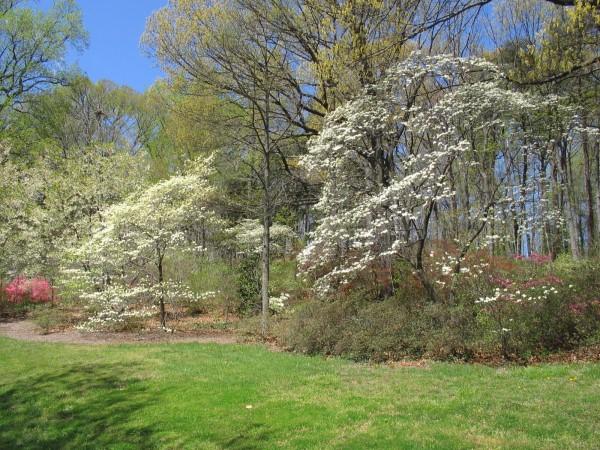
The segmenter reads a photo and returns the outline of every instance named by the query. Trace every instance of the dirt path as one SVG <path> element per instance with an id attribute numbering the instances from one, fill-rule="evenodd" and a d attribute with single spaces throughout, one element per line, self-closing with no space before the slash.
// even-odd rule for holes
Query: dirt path
<path id="1" fill-rule="evenodd" d="M 68 330 L 42 335 L 35 324 L 27 319 L 22 321 L 0 322 L 0 335 L 19 340 L 39 342 L 76 344 L 109 344 L 132 343 L 186 343 L 190 342 L 228 344 L 237 343 L 234 335 L 217 333 L 205 334 L 194 334 L 181 332 L 169 333 L 158 331 L 147 331 L 136 333 L 129 332 L 117 333 L 86 333 L 73 330 Z"/>

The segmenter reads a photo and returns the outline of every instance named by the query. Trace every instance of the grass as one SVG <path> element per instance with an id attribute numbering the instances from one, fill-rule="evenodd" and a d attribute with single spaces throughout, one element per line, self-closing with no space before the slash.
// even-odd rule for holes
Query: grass
<path id="1" fill-rule="evenodd" d="M 259 346 L 228 346 L 189 344 L 89 346 L 25 343 L 1 338 L 0 343 L 0 448 L 14 449 L 157 448 L 223 449 L 314 448 L 364 449 L 369 448 L 597 448 L 600 437 L 600 364 L 583 364 L 501 368 L 467 365 L 433 364 L 427 368 L 395 368 L 361 365 L 338 359 L 325 359 L 270 352 Z"/>

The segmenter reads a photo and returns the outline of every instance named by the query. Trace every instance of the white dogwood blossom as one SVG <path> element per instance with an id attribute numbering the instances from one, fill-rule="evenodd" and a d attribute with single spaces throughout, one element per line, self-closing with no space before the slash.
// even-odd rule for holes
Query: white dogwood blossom
<path id="1" fill-rule="evenodd" d="M 525 137 L 518 119 L 524 114 L 533 115 L 542 108 L 557 102 L 556 98 L 543 99 L 509 89 L 496 65 L 481 59 L 466 59 L 447 56 L 426 56 L 415 52 L 388 74 L 376 85 L 366 88 L 356 99 L 341 106 L 327 116 L 321 133 L 309 141 L 309 152 L 300 162 L 311 178 L 324 184 L 320 200 L 316 206 L 321 219 L 308 245 L 298 257 L 305 274 L 315 277 L 317 290 L 324 294 L 331 288 L 349 282 L 358 273 L 374 265 L 388 263 L 393 257 L 407 260 L 424 277 L 423 251 L 439 211 L 453 208 L 452 215 L 467 223 L 456 238 L 459 249 L 469 248 L 475 237 L 489 229 L 487 220 L 495 214 L 493 208 L 506 197 L 494 172 L 499 171 L 498 154 L 521 152 Z M 467 173 L 487 186 L 488 197 L 481 195 L 465 209 L 456 193 L 457 179 Z M 455 266 L 445 268 L 447 272 L 460 269 L 460 258 Z"/>
<path id="2" fill-rule="evenodd" d="M 53 269 L 62 262 L 64 249 L 77 245 L 89 237 L 95 227 L 102 219 L 102 211 L 110 205 L 122 200 L 133 191 L 140 188 L 140 172 L 143 166 L 143 158 L 117 152 L 110 147 L 89 147 L 81 151 L 77 159 L 67 159 L 59 157 L 50 152 L 30 167 L 8 161 L 0 164 L 0 261 L 0 275 L 7 272 L 24 273 L 44 273 L 48 276 L 54 276 Z"/>
<path id="3" fill-rule="evenodd" d="M 289 301 L 290 295 L 287 293 L 283 292 L 278 296 L 271 296 L 270 299 L 270 307 L 273 311 L 278 312 L 282 312 L 287 306 L 287 302 Z"/>
<path id="4" fill-rule="evenodd" d="M 260 254 L 262 248 L 263 232 L 263 226 L 261 222 L 257 220 L 247 219 L 242 219 L 239 223 L 227 230 L 232 237 L 231 243 L 237 252 L 242 254 L 253 253 Z M 273 223 L 270 228 L 271 246 L 271 253 L 274 255 L 283 255 L 290 251 L 293 241 L 297 237 L 295 233 L 289 226 L 277 223 Z"/>
<path id="5" fill-rule="evenodd" d="M 158 304 L 161 312 L 161 326 L 165 325 L 165 304 L 182 300 L 197 301 L 201 298 L 179 283 L 166 279 L 164 268 L 165 257 L 174 251 L 193 251 L 198 245 L 194 239 L 196 228 L 201 226 L 206 230 L 215 230 L 222 227 L 221 221 L 210 205 L 215 192 L 207 177 L 210 173 L 210 160 L 203 165 L 198 163 L 186 174 L 171 177 L 130 196 L 126 200 L 111 207 L 104 214 L 105 220 L 88 241 L 77 250 L 76 254 L 80 261 L 84 262 L 96 287 L 101 286 L 101 292 L 86 295 L 101 308 L 96 317 L 111 317 L 128 311 L 140 304 Z"/>

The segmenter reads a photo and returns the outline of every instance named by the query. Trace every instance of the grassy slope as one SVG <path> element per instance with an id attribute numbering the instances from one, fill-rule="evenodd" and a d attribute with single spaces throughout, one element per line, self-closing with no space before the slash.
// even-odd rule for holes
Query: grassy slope
<path id="1" fill-rule="evenodd" d="M 0 338 L 0 448 L 237 448 L 241 449 L 290 448 L 594 448 L 600 440 L 600 364 L 499 369 L 465 365 L 434 364 L 429 369 L 372 367 L 347 362 L 269 352 L 260 347 L 186 344 L 165 345 L 79 346 L 24 343 Z"/>

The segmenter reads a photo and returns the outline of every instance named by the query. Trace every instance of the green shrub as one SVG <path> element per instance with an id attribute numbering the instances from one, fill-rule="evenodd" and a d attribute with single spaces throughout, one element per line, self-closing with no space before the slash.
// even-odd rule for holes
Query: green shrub
<path id="1" fill-rule="evenodd" d="M 328 354 L 339 354 L 336 350 L 336 345 L 342 332 L 349 327 L 349 323 L 357 314 L 361 300 L 349 299 L 345 301 L 322 302 L 314 301 L 298 306 L 289 319 L 282 322 L 286 325 L 273 328 L 284 344 L 290 349 L 304 353 L 313 354 L 319 353 Z"/>
<path id="2" fill-rule="evenodd" d="M 259 266 L 260 262 L 260 255 L 252 253 L 243 256 L 239 263 L 237 280 L 239 299 L 238 312 L 245 315 L 256 313 L 261 309 L 260 297 L 261 283 Z"/>
<path id="3" fill-rule="evenodd" d="M 297 275 L 297 263 L 295 259 L 281 259 L 273 260 L 271 265 L 270 284 L 270 291 L 275 294 L 278 294 L 282 292 L 292 292 L 300 290 L 303 288 L 303 283 Z"/>
<path id="4" fill-rule="evenodd" d="M 479 343 L 482 330 L 477 327 L 477 318 L 476 309 L 470 301 L 446 304 L 442 303 L 436 304 L 426 304 L 419 322 L 419 329 L 425 345 L 425 356 L 443 360 L 468 360 L 474 357 L 478 352 L 480 347 Z"/>
<path id="5" fill-rule="evenodd" d="M 19 319 L 25 318 L 28 312 L 30 307 L 28 303 L 12 303 L 5 300 L 0 300 L 0 318 Z"/>
<path id="6" fill-rule="evenodd" d="M 427 301 L 422 289 L 409 276 L 398 280 L 395 295 L 381 302 L 373 298 L 372 290 L 367 289 L 325 300 L 311 300 L 297 307 L 281 319 L 275 329 L 278 340 L 291 350 L 312 354 L 318 353 L 344 356 L 359 360 L 378 360 L 423 357 L 446 360 L 501 357 L 514 360 L 526 359 L 531 356 L 564 350 L 571 350 L 583 345 L 600 344 L 600 265 L 598 261 L 574 261 L 562 258 L 555 263 L 541 264 L 529 262 L 500 262 L 483 275 L 460 278 L 452 290 L 441 291 L 440 300 L 435 302 Z M 494 301 L 485 301 L 486 296 L 492 296 L 497 289 L 501 290 Z"/>
<path id="7" fill-rule="evenodd" d="M 278 331 L 279 339 L 291 350 L 312 354 L 320 353 L 345 356 L 357 360 L 371 360 L 380 361 L 392 359 L 412 358 L 425 356 L 440 359 L 469 358 L 473 356 L 476 348 L 475 339 L 476 327 L 472 308 L 422 303 L 407 303 L 394 298 L 383 301 L 371 302 L 356 297 L 349 299 L 340 299 L 330 302 L 313 301 L 298 308 Z"/>
<path id="8" fill-rule="evenodd" d="M 39 305 L 32 309 L 30 316 L 33 321 L 40 329 L 43 334 L 47 334 L 54 330 L 63 328 L 71 324 L 70 316 L 67 311 L 66 311 L 57 304 L 50 304 L 48 305 Z"/>

